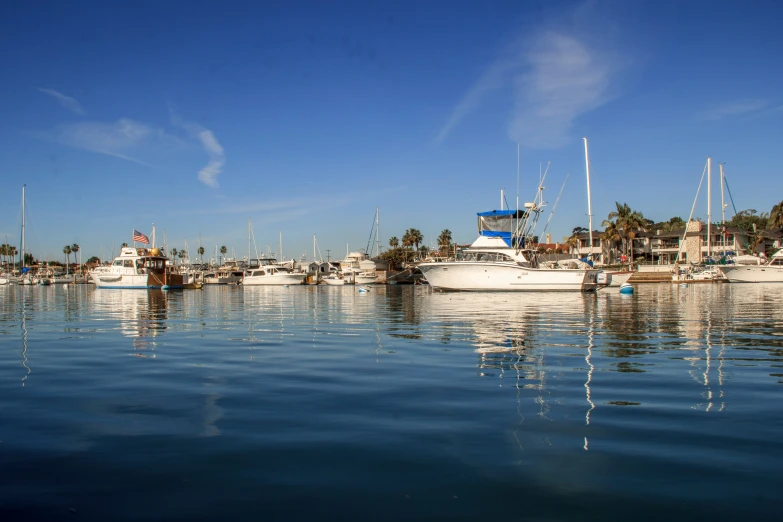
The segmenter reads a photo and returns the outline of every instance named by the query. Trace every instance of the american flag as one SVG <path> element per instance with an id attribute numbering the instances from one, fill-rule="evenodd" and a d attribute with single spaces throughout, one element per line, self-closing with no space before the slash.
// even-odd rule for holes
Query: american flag
<path id="1" fill-rule="evenodd" d="M 133 241 L 136 242 L 140 242 L 145 244 L 149 244 L 150 242 L 148 237 L 142 233 L 134 229 L 133 232 Z"/>

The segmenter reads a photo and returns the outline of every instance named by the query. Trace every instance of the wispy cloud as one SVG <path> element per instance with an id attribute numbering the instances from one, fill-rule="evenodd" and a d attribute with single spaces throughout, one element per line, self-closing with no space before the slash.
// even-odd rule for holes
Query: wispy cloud
<path id="1" fill-rule="evenodd" d="M 61 106 L 74 113 L 80 115 L 85 115 L 85 111 L 79 102 L 74 98 L 63 94 L 53 89 L 43 88 L 37 88 L 38 91 L 46 94 L 54 98 Z"/>
<path id="2" fill-rule="evenodd" d="M 201 126 L 195 123 L 186 121 L 179 117 L 174 110 L 170 107 L 171 119 L 173 124 L 187 131 L 193 138 L 199 140 L 209 159 L 207 165 L 200 170 L 197 177 L 199 181 L 208 186 L 215 188 L 219 187 L 217 178 L 222 172 L 225 161 L 225 152 L 212 131 Z"/>
<path id="3" fill-rule="evenodd" d="M 578 117 L 602 105 L 608 100 L 612 69 L 596 49 L 591 49 L 586 42 L 571 36 L 550 32 L 541 35 L 526 55 L 527 69 L 516 74 L 514 80 L 515 105 L 509 127 L 509 136 L 513 141 L 535 148 L 549 148 L 562 146 L 568 141 L 571 128 Z"/>
<path id="4" fill-rule="evenodd" d="M 510 73 L 519 67 L 518 60 L 507 57 L 502 57 L 489 66 L 453 109 L 451 115 L 442 127 L 435 140 L 436 144 L 442 143 L 464 118 L 476 109 L 486 96 L 503 87 L 507 82 Z"/>
<path id="5" fill-rule="evenodd" d="M 722 104 L 713 107 L 703 112 L 701 116 L 704 120 L 711 121 L 715 121 L 727 118 L 747 115 L 758 112 L 766 108 L 770 105 L 769 101 L 760 99 L 746 99 Z"/>
<path id="6" fill-rule="evenodd" d="M 611 98 L 610 90 L 619 65 L 617 58 L 591 43 L 591 39 L 579 34 L 575 29 L 560 29 L 540 30 L 509 45 L 485 71 L 454 108 L 435 139 L 436 143 L 441 143 L 469 113 L 475 110 L 491 92 L 510 88 L 514 102 L 509 117 L 508 134 L 513 141 L 532 148 L 552 148 L 564 145 L 570 138 L 569 134 L 576 119 L 582 115 L 603 105 Z M 584 18 L 584 11 L 577 15 Z"/>
<path id="7" fill-rule="evenodd" d="M 55 141 L 67 146 L 115 157 L 150 167 L 150 164 L 137 157 L 152 148 L 167 147 L 178 142 L 177 138 L 168 134 L 163 130 L 127 118 L 123 118 L 113 122 L 105 122 L 91 121 L 62 125 L 56 129 Z"/>

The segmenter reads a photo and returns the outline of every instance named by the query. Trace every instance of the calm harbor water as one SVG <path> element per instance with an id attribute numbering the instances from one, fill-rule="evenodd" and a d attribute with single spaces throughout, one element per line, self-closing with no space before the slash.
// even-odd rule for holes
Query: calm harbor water
<path id="1" fill-rule="evenodd" d="M 641 285 L 631 297 L 609 288 L 596 295 L 438 293 L 425 286 L 374 287 L 368 295 L 349 287 L 219 288 L 180 292 L 97 290 L 92 287 L 0 287 L 0 520 L 479 520 L 676 520 L 779 517 L 779 478 L 783 457 L 783 286 L 725 285 Z"/>

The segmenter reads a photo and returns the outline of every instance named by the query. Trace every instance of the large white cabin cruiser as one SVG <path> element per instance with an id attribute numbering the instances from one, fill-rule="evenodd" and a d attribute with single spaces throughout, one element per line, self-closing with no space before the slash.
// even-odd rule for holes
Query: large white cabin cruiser
<path id="1" fill-rule="evenodd" d="M 783 249 L 776 252 L 767 263 L 762 263 L 760 258 L 753 256 L 741 256 L 735 259 L 735 264 L 722 266 L 720 268 L 730 283 L 783 283 Z"/>
<path id="2" fill-rule="evenodd" d="M 526 210 L 500 210 L 478 213 L 479 236 L 469 248 L 464 250 L 456 260 L 425 262 L 418 265 L 424 276 L 433 288 L 444 290 L 483 291 L 594 291 L 611 283 L 611 276 L 578 260 L 569 260 L 557 262 L 540 262 L 535 251 L 524 248 L 526 232 L 530 230 L 529 223 L 534 223 L 535 219 L 530 217 L 539 210 L 531 203 Z"/>
<path id="3" fill-rule="evenodd" d="M 306 278 L 306 274 L 299 272 L 290 272 L 282 270 L 275 266 L 269 265 L 250 269 L 245 273 L 242 284 L 246 286 L 267 285 L 279 285 L 302 284 Z"/>
<path id="4" fill-rule="evenodd" d="M 101 267 L 91 272 L 90 275 L 97 288 L 136 289 L 172 289 L 183 288 L 183 280 L 182 275 L 169 273 L 167 269 L 168 259 L 156 248 L 142 248 L 122 247 L 119 257 L 115 258 L 110 267 Z"/>

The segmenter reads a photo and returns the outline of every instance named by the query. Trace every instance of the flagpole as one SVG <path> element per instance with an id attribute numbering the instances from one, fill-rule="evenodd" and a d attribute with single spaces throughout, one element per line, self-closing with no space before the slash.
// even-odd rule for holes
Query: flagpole
<path id="1" fill-rule="evenodd" d="M 132 235 L 133 247 L 136 248 L 135 233 L 135 228 L 132 232 Z"/>

